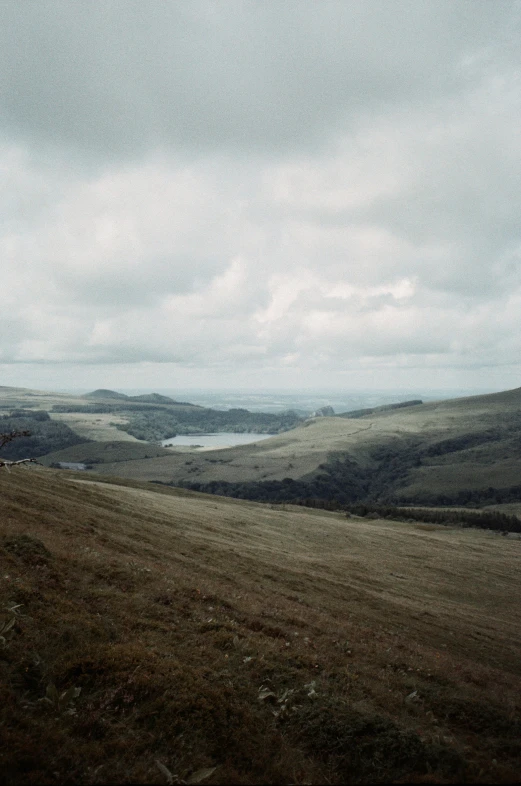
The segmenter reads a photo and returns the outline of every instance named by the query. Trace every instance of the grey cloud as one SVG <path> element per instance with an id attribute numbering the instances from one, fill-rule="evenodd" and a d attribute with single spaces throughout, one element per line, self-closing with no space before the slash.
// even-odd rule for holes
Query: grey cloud
<path id="1" fill-rule="evenodd" d="M 13 358 L 13 348 L 19 345 L 29 333 L 26 325 L 21 317 L 11 313 L 0 316 L 0 363 L 5 362 L 10 362 Z"/>
<path id="2" fill-rule="evenodd" d="M 5 130 L 32 145 L 65 146 L 103 157 L 134 156 L 154 146 L 171 146 L 193 151 L 293 151 L 298 148 L 317 149 L 345 128 L 354 117 L 384 107 L 460 93 L 472 76 L 462 70 L 462 58 L 482 53 L 494 40 L 492 59 L 508 57 L 512 45 L 515 4 L 476 0 L 471 4 L 440 0 L 430 4 L 411 0 L 359 2 L 300 2 L 272 3 L 193 0 L 188 3 L 162 3 L 144 0 L 107 0 L 102 3 L 71 3 L 61 0 L 39 3 L 5 3 L 0 10 L 0 104 Z"/>
<path id="3" fill-rule="evenodd" d="M 211 269 L 221 269 L 222 259 L 210 260 L 204 257 L 189 258 L 178 254 L 166 259 L 140 259 L 115 270 L 108 267 L 101 271 L 97 268 L 90 269 L 87 263 L 76 270 L 60 270 L 55 276 L 55 281 L 63 297 L 71 303 L 77 303 L 104 312 L 119 311 L 140 306 L 151 308 L 158 307 L 165 296 L 183 294 L 195 291 L 201 286 L 202 282 L 211 280 Z M 202 270 L 208 271 L 203 277 Z"/>
<path id="4" fill-rule="evenodd" d="M 316 381 L 341 380 L 346 367 L 383 369 L 381 380 L 400 379 L 401 368 L 480 368 L 520 357 L 519 318 L 521 307 L 520 173 L 521 61 L 518 50 L 521 8 L 516 2 L 387 0 L 264 3 L 251 0 L 74 3 L 5 3 L 0 9 L 0 165 L 7 174 L 0 185 L 2 282 L 8 307 L 0 363 L 41 364 L 82 367 L 119 366 L 124 374 L 148 368 L 202 369 L 211 381 L 225 370 L 231 382 L 251 374 L 271 385 L 290 367 L 301 385 L 303 369 L 314 369 Z"/>
<path id="5" fill-rule="evenodd" d="M 300 175 L 299 185 L 279 208 L 279 221 L 293 220 L 323 236 L 316 250 L 308 246 L 309 260 L 327 244 L 328 254 L 323 264 L 345 270 L 348 277 L 356 274 L 357 264 L 356 244 L 350 242 L 349 233 L 364 226 L 384 238 L 377 260 L 371 257 L 369 248 L 362 249 L 361 270 L 368 276 L 395 272 L 416 277 L 428 288 L 480 299 L 510 291 L 521 284 L 519 214 L 521 209 L 520 170 L 521 148 L 519 131 L 521 124 L 521 101 L 515 89 L 521 87 L 521 63 L 519 68 L 511 67 L 494 90 L 485 86 L 457 105 L 451 99 L 428 112 L 411 106 L 410 111 L 377 115 L 360 124 L 354 137 L 337 154 L 337 171 L 345 177 L 344 200 L 342 204 L 342 184 L 333 171 L 329 171 L 329 192 L 322 185 L 319 164 L 315 165 L 316 177 Z M 363 187 L 359 198 L 348 193 L 358 185 Z M 322 170 L 332 169 L 329 158 L 323 157 Z M 301 197 L 303 185 L 309 185 L 309 194 Z M 376 160 L 379 170 L 373 167 L 371 159 Z M 359 146 L 356 141 L 364 138 L 365 142 Z"/>

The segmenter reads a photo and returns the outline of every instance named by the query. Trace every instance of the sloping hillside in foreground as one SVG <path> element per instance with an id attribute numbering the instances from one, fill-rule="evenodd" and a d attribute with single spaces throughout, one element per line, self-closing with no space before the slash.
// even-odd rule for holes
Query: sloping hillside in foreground
<path id="1" fill-rule="evenodd" d="M 242 783 L 511 782 L 517 780 L 520 766 L 520 719 L 521 575 L 519 569 L 521 541 L 482 531 L 352 518 L 301 508 L 284 509 L 119 480 L 61 473 L 36 466 L 0 473 L 1 522 L 0 768 L 6 783 Z"/>

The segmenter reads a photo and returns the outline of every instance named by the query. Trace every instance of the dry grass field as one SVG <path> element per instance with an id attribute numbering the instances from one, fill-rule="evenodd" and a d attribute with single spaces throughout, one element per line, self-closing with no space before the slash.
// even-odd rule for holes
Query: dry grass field
<path id="1" fill-rule="evenodd" d="M 93 465 L 120 463 L 160 456 L 166 456 L 170 454 L 169 450 L 153 444 L 136 440 L 132 441 L 117 441 L 99 441 L 87 442 L 47 454 L 39 459 L 39 463 L 45 466 L 50 466 L 54 463 L 61 462 L 79 462 Z"/>
<path id="2" fill-rule="evenodd" d="M 0 647 L 0 763 L 6 783 L 303 783 L 516 782 L 520 772 L 521 541 L 484 531 L 363 519 L 302 508 L 274 507 L 97 476 L 23 467 L 0 473 L 1 522 Z"/>
<path id="3" fill-rule="evenodd" d="M 124 431 L 117 429 L 115 424 L 123 424 L 128 422 L 128 418 L 123 417 L 112 413 L 108 414 L 74 413 L 51 413 L 52 419 L 65 423 L 68 426 L 76 433 L 84 438 L 102 442 L 113 441 L 123 441 L 139 443 L 139 441 L 133 436 Z"/>

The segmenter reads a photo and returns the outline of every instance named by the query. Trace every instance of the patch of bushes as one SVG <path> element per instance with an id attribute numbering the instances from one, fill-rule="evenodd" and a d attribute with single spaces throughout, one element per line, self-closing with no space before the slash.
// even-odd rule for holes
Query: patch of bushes
<path id="1" fill-rule="evenodd" d="M 21 534 L 4 536 L 0 541 L 0 545 L 9 553 L 18 557 L 27 564 L 31 565 L 45 563 L 49 561 L 51 554 L 40 539 L 24 533 Z"/>
<path id="2" fill-rule="evenodd" d="M 65 404 L 67 405 L 57 404 L 52 407 L 52 411 L 58 413 L 74 413 L 97 414 L 103 414 L 121 412 L 121 405 L 114 404 L 102 404 L 94 403 L 87 405 L 83 405 Z"/>
<path id="3" fill-rule="evenodd" d="M 502 488 L 489 487 L 482 489 L 463 489 L 453 492 L 447 492 L 435 493 L 427 491 L 416 491 L 411 494 L 395 494 L 392 500 L 396 503 L 432 506 L 462 506 L 475 507 L 516 502 L 521 501 L 521 484 Z"/>
<path id="4" fill-rule="evenodd" d="M 7 415 L 0 417 L 0 433 L 28 431 L 28 435 L 21 436 L 5 445 L 2 449 L 2 458 L 10 460 L 17 460 L 29 457 L 37 458 L 51 452 L 76 445 L 88 441 L 84 437 L 80 437 L 65 424 L 51 419 L 47 412 L 39 411 L 16 410 Z"/>
<path id="5" fill-rule="evenodd" d="M 330 457 L 328 462 L 321 465 L 315 473 L 296 480 L 288 477 L 282 480 L 256 481 L 237 483 L 219 480 L 207 482 L 185 481 L 179 485 L 190 490 L 274 504 L 288 503 L 329 510 L 347 510 L 360 516 L 375 515 L 382 518 L 409 519 L 438 524 L 456 524 L 505 532 L 521 532 L 521 521 L 516 517 L 493 511 L 457 511 L 444 509 L 435 511 L 396 506 L 388 484 L 382 480 L 382 473 L 396 473 L 401 478 L 406 470 L 400 471 L 389 461 L 385 470 L 362 468 L 351 459 L 339 453 Z M 459 492 L 452 497 L 445 495 L 423 495 L 419 500 L 415 499 L 416 504 L 439 505 L 460 505 L 479 500 L 500 501 L 502 496 L 496 494 L 497 490 L 490 489 L 475 493 Z M 521 486 L 510 490 L 513 497 L 517 490 L 517 499 L 521 498 Z"/>
<path id="6" fill-rule="evenodd" d="M 251 432 L 275 434 L 295 427 L 302 419 L 294 412 L 275 414 L 251 412 L 244 409 L 233 409 L 222 411 L 197 407 L 185 409 L 173 409 L 165 406 L 132 412 L 119 411 L 129 418 L 129 423 L 117 425 L 118 428 L 140 439 L 156 441 L 173 437 L 177 434 L 201 434 L 219 432 L 246 433 Z"/>
<path id="7" fill-rule="evenodd" d="M 496 441 L 500 439 L 504 436 L 499 429 L 490 429 L 486 431 L 464 434 L 459 436 L 438 441 L 426 448 L 423 452 L 423 456 L 430 457 L 439 456 L 472 448 L 487 442 Z"/>
<path id="8" fill-rule="evenodd" d="M 301 504 L 306 500 L 312 500 L 326 504 L 340 506 L 365 497 L 369 490 L 370 477 L 366 471 L 361 468 L 350 458 L 341 454 L 334 454 L 327 463 L 320 466 L 316 472 L 297 480 L 287 477 L 282 480 L 256 481 L 237 483 L 225 481 L 213 481 L 206 483 L 185 481 L 181 485 L 192 490 L 224 496 L 228 496 L 255 501 L 275 503 L 290 503 Z"/>
<path id="9" fill-rule="evenodd" d="M 447 525 L 455 524 L 465 527 L 475 527 L 505 532 L 521 532 L 521 521 L 515 516 L 506 514 L 496 511 L 486 511 L 480 512 L 442 509 L 436 510 L 421 509 L 366 503 L 359 503 L 348 507 L 349 512 L 361 516 L 370 516 L 374 514 L 381 518 L 387 518 L 399 520 L 413 520 L 428 523 Z"/>

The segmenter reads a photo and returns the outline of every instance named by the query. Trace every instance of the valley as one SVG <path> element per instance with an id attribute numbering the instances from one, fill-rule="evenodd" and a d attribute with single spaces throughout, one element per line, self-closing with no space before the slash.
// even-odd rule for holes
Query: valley
<path id="1" fill-rule="evenodd" d="M 172 401 L 163 396 L 128 397 L 108 391 L 99 391 L 74 400 L 63 396 L 9 389 L 0 396 L 0 405 L 7 414 L 15 409 L 29 414 L 46 410 L 53 423 L 70 428 L 69 442 L 61 449 L 33 454 L 44 466 L 59 466 L 60 462 L 82 462 L 102 473 L 135 480 L 187 486 L 195 490 L 274 502 L 294 502 L 304 498 L 333 499 L 342 504 L 363 501 L 398 504 L 449 505 L 511 504 L 519 498 L 521 491 L 521 389 L 486 395 L 424 403 L 403 403 L 337 415 L 305 418 L 289 414 L 267 415 L 240 410 L 220 411 Z M 240 432 L 238 438 L 246 438 L 247 431 L 264 431 L 263 440 L 233 447 L 197 450 L 198 436 L 214 431 Z M 187 446 L 163 447 L 165 442 L 175 429 L 186 435 Z M 25 446 L 21 439 L 15 446 L 20 455 Z M 279 429 L 279 433 L 269 436 L 269 428 Z M 153 435 L 147 439 L 137 439 L 147 433 Z"/>
<path id="2" fill-rule="evenodd" d="M 252 444 L 220 449 L 169 448 L 119 430 L 137 414 L 152 426 L 159 411 L 177 406 L 155 400 L 116 403 L 106 394 L 77 399 L 3 388 L 0 403 L 5 432 L 31 430 L 3 445 L 1 458 L 36 452 L 38 462 L 0 469 L 1 530 L 0 535 L 0 763 L 7 783 L 239 783 L 510 783 L 516 781 L 520 766 L 521 693 L 520 520 L 503 518 L 520 514 L 521 390 L 337 416 L 302 419 L 295 427 Z M 86 466 L 86 470 L 59 469 L 61 462 Z"/>

